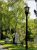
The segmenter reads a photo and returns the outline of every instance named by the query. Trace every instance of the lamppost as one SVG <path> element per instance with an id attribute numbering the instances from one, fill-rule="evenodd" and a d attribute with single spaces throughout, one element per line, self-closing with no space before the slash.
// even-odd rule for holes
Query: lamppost
<path id="1" fill-rule="evenodd" d="M 26 18 L 26 50 L 28 50 L 28 16 L 29 12 L 29 8 L 26 4 L 25 10 Z"/>

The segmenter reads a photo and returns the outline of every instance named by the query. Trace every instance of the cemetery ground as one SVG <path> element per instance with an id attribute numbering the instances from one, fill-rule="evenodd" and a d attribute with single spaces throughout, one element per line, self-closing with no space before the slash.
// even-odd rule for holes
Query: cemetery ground
<path id="1" fill-rule="evenodd" d="M 25 48 L 21 46 L 12 44 L 5 44 L 5 41 L 4 40 L 0 40 L 0 48 L 2 48 L 2 50 L 4 49 L 7 50 L 25 50 Z"/>
<path id="2" fill-rule="evenodd" d="M 25 50 L 25 47 L 24 47 L 20 45 L 9 44 L 5 44 L 5 41 L 4 40 L 0 40 L 0 49 L 5 50 Z M 37 50 L 37 46 L 33 47 L 28 48 L 28 50 Z"/>

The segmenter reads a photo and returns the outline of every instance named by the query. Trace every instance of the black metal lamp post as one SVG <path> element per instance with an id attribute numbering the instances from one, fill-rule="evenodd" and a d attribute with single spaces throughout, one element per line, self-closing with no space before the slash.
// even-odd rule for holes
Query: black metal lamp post
<path id="1" fill-rule="evenodd" d="M 26 18 L 26 50 L 28 50 L 28 16 L 29 12 L 29 8 L 26 4 L 25 10 Z"/>

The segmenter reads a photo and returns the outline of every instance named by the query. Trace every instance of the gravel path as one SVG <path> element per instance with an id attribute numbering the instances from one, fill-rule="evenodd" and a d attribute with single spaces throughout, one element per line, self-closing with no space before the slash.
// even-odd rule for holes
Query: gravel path
<path id="1" fill-rule="evenodd" d="M 0 50 L 9 50 L 7 49 L 3 49 L 3 47 L 4 46 L 0 45 Z"/>

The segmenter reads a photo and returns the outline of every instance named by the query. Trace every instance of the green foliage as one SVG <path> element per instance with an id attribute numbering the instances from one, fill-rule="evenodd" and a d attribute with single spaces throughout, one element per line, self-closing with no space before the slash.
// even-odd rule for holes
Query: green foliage
<path id="1" fill-rule="evenodd" d="M 8 0 L 8 2 L 0 1 L 0 25 L 1 23 L 0 28 L 1 26 L 3 30 L 8 29 L 10 29 L 9 32 L 10 30 L 9 35 L 7 31 L 5 34 L 5 35 L 9 37 L 11 39 L 13 39 L 14 35 L 12 34 L 11 33 L 11 29 L 16 29 L 13 31 L 17 30 L 16 31 L 19 35 L 19 39 L 21 43 L 22 41 L 24 44 L 25 41 L 26 29 L 26 18 L 25 14 L 24 10 L 25 12 L 24 8 L 24 4 L 23 0 L 15 0 L 17 1 Z M 30 20 L 28 17 L 28 39 L 30 40 L 32 36 L 33 40 L 36 34 L 35 27 L 35 25 L 34 20 Z M 23 42 L 23 41 L 24 41 L 24 42 Z"/>
<path id="2" fill-rule="evenodd" d="M 14 32 L 16 29 L 16 31 L 20 36 L 20 40 L 21 38 L 22 37 L 22 38 L 21 42 L 24 38 L 24 37 L 26 30 L 24 30 L 26 26 L 25 23 L 21 22 L 24 20 L 25 20 L 24 8 L 24 4 L 23 0 L 19 0 L 16 2 L 11 1 L 9 0 L 8 2 L 0 1 L 0 5 L 2 8 L 1 12 L 0 13 L 0 17 L 1 23 L 0 21 L 1 25 L 0 27 L 2 27 L 2 30 L 8 29 L 9 27 L 10 30 L 14 28 L 15 28 Z M 11 34 L 11 33 L 10 31 L 10 35 L 6 33 L 4 34 L 10 38 L 13 38 Z M 11 9 L 10 10 L 10 8 L 11 8 Z M 16 24 L 17 24 L 17 25 L 16 26 Z M 20 32 L 20 30 L 21 30 L 21 31 Z M 23 38 L 22 36 L 23 35 Z"/>

